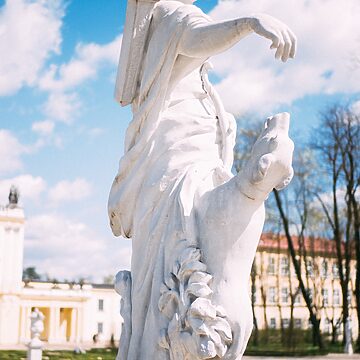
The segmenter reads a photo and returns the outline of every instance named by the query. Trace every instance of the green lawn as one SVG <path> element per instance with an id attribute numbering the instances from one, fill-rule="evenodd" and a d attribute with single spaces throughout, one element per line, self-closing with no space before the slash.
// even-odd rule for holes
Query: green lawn
<path id="1" fill-rule="evenodd" d="M 253 344 L 249 343 L 245 354 L 251 356 L 265 356 L 284 357 L 303 356 L 322 355 L 331 352 L 342 352 L 343 348 L 340 344 L 330 347 L 329 345 L 326 350 L 320 351 L 315 347 L 308 344 L 301 343 L 294 348 L 290 349 L 285 347 L 278 343 L 269 341 L 267 344 L 261 344 L 257 346 L 253 346 Z M 84 354 L 78 355 L 71 351 L 43 351 L 43 360 L 114 360 L 116 356 L 117 350 L 115 349 L 93 349 L 88 351 Z M 26 359 L 26 351 L 0 351 L 0 360 Z"/>
<path id="2" fill-rule="evenodd" d="M 94 349 L 86 352 L 86 354 L 81 354 L 79 355 L 75 354 L 71 351 L 43 351 L 43 360 L 105 360 L 114 360 L 116 356 L 117 350 L 113 349 Z M 26 359 L 26 351 L 0 351 L 0 360 L 17 359 Z"/>
<path id="3" fill-rule="evenodd" d="M 320 351 L 318 347 L 312 345 L 312 332 L 308 330 L 293 329 L 291 334 L 286 328 L 284 332 L 277 330 L 268 329 L 268 331 L 263 330 L 259 331 L 257 344 L 255 346 L 254 337 L 254 332 L 248 344 L 245 354 L 251 356 L 265 356 L 284 357 L 324 355 L 330 353 L 343 353 L 343 346 L 341 343 L 331 344 L 326 336 L 323 337 L 324 345 L 324 349 Z"/>

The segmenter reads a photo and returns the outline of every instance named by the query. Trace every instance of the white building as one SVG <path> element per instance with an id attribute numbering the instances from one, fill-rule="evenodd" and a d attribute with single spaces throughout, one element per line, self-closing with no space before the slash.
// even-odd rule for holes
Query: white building
<path id="1" fill-rule="evenodd" d="M 120 307 L 120 297 L 116 293 L 111 285 L 57 283 L 37 281 L 26 282 L 22 281 L 23 263 L 24 229 L 25 219 L 23 209 L 17 205 L 18 196 L 16 191 L 13 187 L 10 192 L 8 205 L 0 208 L 0 347 L 27 343 L 30 339 L 30 314 L 33 308 L 38 308 L 45 315 L 44 328 L 41 338 L 49 344 L 80 345 L 84 346 L 93 344 L 94 334 L 98 339 L 97 345 L 108 345 L 112 339 L 118 342 L 120 335 L 121 324 Z"/>

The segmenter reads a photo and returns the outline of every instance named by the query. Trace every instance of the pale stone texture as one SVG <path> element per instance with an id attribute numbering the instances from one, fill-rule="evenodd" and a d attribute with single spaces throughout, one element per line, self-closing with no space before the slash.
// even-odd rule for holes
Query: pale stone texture
<path id="1" fill-rule="evenodd" d="M 247 288 L 251 266 L 264 222 L 264 201 L 273 188 L 281 189 L 289 183 L 293 175 L 292 164 L 293 142 L 288 138 L 289 114 L 281 113 L 267 119 L 262 133 L 254 146 L 248 163 L 236 177 L 231 173 L 236 126 L 233 116 L 225 111 L 218 95 L 207 79 L 208 58 L 231 47 L 245 36 L 254 32 L 271 40 L 276 57 L 284 61 L 295 55 L 296 42 L 295 37 L 286 25 L 267 15 L 259 15 L 220 22 L 215 22 L 188 1 L 129 1 L 115 94 L 117 100 L 123 105 L 132 104 L 133 118 L 126 132 L 125 151 L 109 195 L 109 214 L 111 227 L 115 235 L 132 238 L 133 251 L 131 272 L 120 272 L 117 276 L 116 288 L 123 298 L 124 325 L 118 359 L 126 360 L 241 359 L 252 328 L 252 312 Z"/>
<path id="2" fill-rule="evenodd" d="M 27 360 L 42 360 L 42 342 L 39 337 L 44 330 L 44 315 L 39 311 L 40 310 L 36 308 L 31 314 L 30 319 L 31 317 L 31 340 L 28 345 Z"/>
<path id="3" fill-rule="evenodd" d="M 12 186 L 9 196 L 9 204 L 4 207 L 0 207 L 0 320 L 0 343 L 16 343 L 18 338 L 18 332 L 15 325 L 20 324 L 20 310 L 22 283 L 23 252 L 24 234 L 24 214 L 23 209 L 17 206 L 17 199 L 18 195 L 15 195 L 15 190 Z"/>

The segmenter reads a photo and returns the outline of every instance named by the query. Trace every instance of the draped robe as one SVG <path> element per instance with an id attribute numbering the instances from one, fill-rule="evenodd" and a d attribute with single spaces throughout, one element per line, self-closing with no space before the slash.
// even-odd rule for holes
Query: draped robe
<path id="1" fill-rule="evenodd" d="M 195 215 L 193 207 L 195 198 L 228 180 L 231 176 L 230 169 L 224 167 L 221 155 L 223 145 L 217 116 L 213 103 L 204 89 L 199 67 L 207 60 L 203 58 L 192 58 L 181 55 L 182 36 L 200 23 L 210 22 L 209 18 L 196 7 L 175 1 L 161 1 L 155 6 L 148 40 L 147 49 L 141 70 L 139 91 L 132 104 L 133 118 L 126 132 L 125 153 L 119 164 L 119 170 L 112 186 L 109 198 L 109 217 L 114 234 L 132 238 L 131 275 L 132 279 L 131 298 L 132 311 L 130 337 L 127 360 L 156 360 L 169 359 L 168 351 L 159 348 L 159 330 L 167 327 L 168 320 L 159 310 L 160 289 L 165 277 L 171 272 L 177 256 L 184 248 L 197 245 L 197 232 Z M 234 144 L 235 131 L 232 131 L 226 140 Z"/>

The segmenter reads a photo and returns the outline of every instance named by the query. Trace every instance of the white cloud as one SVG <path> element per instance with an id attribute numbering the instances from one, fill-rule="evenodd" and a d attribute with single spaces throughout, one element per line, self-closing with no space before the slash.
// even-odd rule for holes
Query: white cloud
<path id="1" fill-rule="evenodd" d="M 74 201 L 80 200 L 86 198 L 91 194 L 92 188 L 91 184 L 83 178 L 78 178 L 73 181 L 63 180 L 57 183 L 54 187 L 50 189 L 48 195 L 50 201 L 54 204 L 59 204 L 63 202 Z"/>
<path id="2" fill-rule="evenodd" d="M 337 197 L 337 206 L 339 207 L 339 211 L 344 211 L 346 204 L 346 197 L 347 193 L 346 188 L 342 187 L 338 189 L 336 193 Z M 319 196 L 324 205 L 329 209 L 332 209 L 333 205 L 333 196 L 332 192 L 327 192 L 325 193 L 320 193 Z M 315 202 L 318 208 L 322 208 L 321 202 L 316 199 Z M 360 201 L 360 189 L 358 188 L 355 195 Z"/>
<path id="3" fill-rule="evenodd" d="M 106 44 L 102 45 L 94 43 L 85 44 L 79 43 L 75 50 L 75 54 L 70 61 L 61 65 L 52 64 L 47 71 L 44 72 L 38 84 L 40 89 L 49 92 L 49 96 L 44 107 L 44 112 L 48 118 L 70 124 L 77 115 L 81 107 L 81 103 L 75 89 L 86 81 L 95 78 L 99 70 L 103 67 L 109 64 L 115 67 L 118 61 L 122 35 L 120 35 L 110 42 Z"/>
<path id="4" fill-rule="evenodd" d="M 27 151 L 26 147 L 22 145 L 14 135 L 9 131 L 0 129 L 0 175 L 7 174 L 17 170 L 21 169 L 22 167 L 21 155 Z"/>
<path id="5" fill-rule="evenodd" d="M 87 80 L 95 77 L 100 67 L 105 64 L 117 65 L 121 43 L 121 36 L 119 36 L 111 42 L 107 44 L 101 45 L 95 43 L 83 44 L 81 43 L 76 46 L 75 55 L 69 62 L 59 66 L 55 65 L 51 66 L 48 71 L 44 73 L 39 83 L 39 87 L 43 90 L 61 92 L 72 89 Z"/>
<path id="6" fill-rule="evenodd" d="M 26 203 L 27 200 L 34 200 L 38 199 L 41 194 L 46 190 L 46 183 L 44 179 L 39 176 L 35 176 L 28 174 L 24 174 L 8 179 L 0 180 L 0 204 L 4 205 L 9 201 L 7 199 L 11 185 L 15 185 L 18 189 L 20 193 L 20 202 L 22 203 L 24 199 Z"/>
<path id="7" fill-rule="evenodd" d="M 95 138 L 103 134 L 104 134 L 105 130 L 106 129 L 96 127 L 94 128 L 90 128 L 88 132 L 91 138 Z"/>
<path id="8" fill-rule="evenodd" d="M 45 104 L 44 109 L 45 113 L 49 118 L 57 120 L 65 123 L 70 124 L 77 115 L 79 110 L 81 106 L 78 96 L 74 93 L 60 93 L 56 92 L 51 94 Z"/>
<path id="9" fill-rule="evenodd" d="M 9 95 L 14 93 L 20 89 L 23 85 L 33 85 L 36 81 L 39 73 L 43 67 L 46 60 L 50 54 L 58 52 L 61 41 L 61 35 L 60 30 L 64 13 L 62 4 L 60 0 L 45 1 L 7 0 L 0 11 L 0 95 Z"/>
<path id="10" fill-rule="evenodd" d="M 44 120 L 46 121 L 42 121 L 34 122 L 32 125 L 32 130 L 40 135 L 44 136 L 51 135 L 54 129 L 54 122 L 53 122 L 49 120 Z"/>
<path id="11" fill-rule="evenodd" d="M 243 39 L 240 43 L 230 50 L 213 58 L 213 62 L 217 76 L 222 79 L 217 86 L 226 108 L 236 114 L 253 111 L 264 114 L 282 104 L 289 105 L 295 100 L 305 96 L 320 93 L 326 93 L 330 94 L 338 92 L 355 93 L 360 91 L 360 67 L 354 69 L 352 65 L 355 51 L 360 47 L 360 29 L 357 16 L 360 12 L 360 3 L 356 0 L 350 0 L 346 2 L 340 2 L 336 0 L 291 0 L 287 1 L 279 0 L 228 0 L 219 2 L 210 15 L 217 20 L 249 15 L 255 13 L 267 13 L 274 16 L 283 21 L 294 31 L 298 39 L 298 52 L 295 60 L 290 60 L 285 64 L 274 59 L 274 52 L 269 50 L 270 42 L 256 35 Z"/>
<path id="12" fill-rule="evenodd" d="M 357 115 L 355 116 L 359 116 L 360 118 L 360 100 L 358 100 L 354 102 L 351 106 L 351 111 L 352 111 Z"/>
<path id="13" fill-rule="evenodd" d="M 111 274 L 115 274 L 119 268 L 129 268 L 131 252 L 131 242 L 127 241 L 121 246 L 112 240 L 113 245 L 103 237 L 98 235 L 92 228 L 81 222 L 70 220 L 63 216 L 58 214 L 41 214 L 28 219 L 25 240 L 25 266 L 34 265 L 40 273 L 47 273 L 52 277 L 59 279 L 67 278 L 69 280 L 80 277 L 86 277 L 90 275 L 98 281 L 104 276 Z"/>

